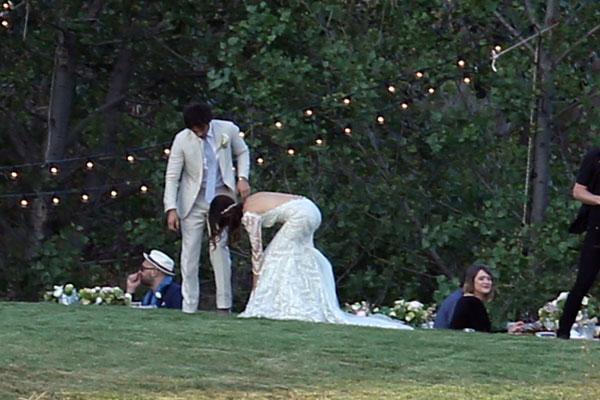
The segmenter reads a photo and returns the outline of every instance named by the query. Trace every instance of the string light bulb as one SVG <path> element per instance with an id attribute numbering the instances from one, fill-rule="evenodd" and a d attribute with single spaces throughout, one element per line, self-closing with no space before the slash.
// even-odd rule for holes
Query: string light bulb
<path id="1" fill-rule="evenodd" d="M 431 87 L 429 88 L 428 89 L 428 93 L 430 94 L 434 94 L 435 92 L 435 88 Z"/>
<path id="2" fill-rule="evenodd" d="M 128 154 L 126 157 L 126 159 L 129 163 L 133 164 L 135 162 L 135 158 L 132 154 Z"/>
<path id="3" fill-rule="evenodd" d="M 116 198 L 118 197 L 118 191 L 116 189 L 112 189 L 109 194 L 111 198 L 115 199 Z"/>
<path id="4" fill-rule="evenodd" d="M 296 152 L 294 148 L 293 147 L 289 147 L 287 150 L 287 154 L 290 156 L 294 156 Z"/>
<path id="5" fill-rule="evenodd" d="M 3 8 L 6 10 L 11 10 L 14 6 L 12 2 L 12 1 L 9 0 L 9 1 L 4 2 L 3 4 Z"/>
<path id="6" fill-rule="evenodd" d="M 497 53 L 501 52 L 502 48 L 500 45 L 496 45 L 495 44 L 494 49 Z"/>
<path id="7" fill-rule="evenodd" d="M 91 170 L 93 169 L 95 165 L 93 161 L 89 160 L 88 160 L 85 165 L 85 166 L 87 170 Z"/>
<path id="8" fill-rule="evenodd" d="M 466 84 L 470 84 L 471 82 L 471 78 L 467 76 L 463 78 L 463 82 Z"/>
<path id="9" fill-rule="evenodd" d="M 352 131 L 352 129 L 350 125 L 347 125 L 343 130 L 344 134 L 348 135 L 349 136 L 351 135 Z"/>
<path id="10" fill-rule="evenodd" d="M 342 103 L 345 105 L 350 105 L 352 101 L 350 97 L 349 98 L 348 96 L 343 98 Z"/>
<path id="11" fill-rule="evenodd" d="M 9 175 L 11 180 L 14 180 L 18 179 L 19 175 L 19 173 L 15 171 L 11 171 Z"/>
<path id="12" fill-rule="evenodd" d="M 168 157 L 169 156 L 171 152 L 170 148 L 164 148 L 163 151 L 164 156 Z"/>
<path id="13" fill-rule="evenodd" d="M 2 19 L 1 25 L 5 28 L 9 28 L 10 26 L 10 24 L 8 20 L 4 19 L 3 21 Z"/>
<path id="14" fill-rule="evenodd" d="M 57 176 L 59 173 L 60 172 L 58 167 L 56 166 L 52 166 L 49 168 L 49 172 L 54 176 Z"/>
<path id="15" fill-rule="evenodd" d="M 259 165 L 263 165 L 264 163 L 264 158 L 260 156 L 258 158 L 257 156 L 256 163 Z"/>
<path id="16" fill-rule="evenodd" d="M 277 129 L 282 129 L 283 127 L 283 123 L 280 121 L 276 121 L 275 124 L 274 124 Z"/>
<path id="17" fill-rule="evenodd" d="M 85 193 L 82 193 L 80 197 L 81 201 L 84 203 L 85 203 L 89 202 L 90 198 L 89 194 Z"/>
<path id="18" fill-rule="evenodd" d="M 317 137 L 315 140 L 315 144 L 318 146 L 324 145 L 323 144 L 324 142 L 322 138 L 321 137 Z"/>
<path id="19" fill-rule="evenodd" d="M 378 124 L 381 125 L 383 125 L 385 123 L 385 119 L 383 115 L 378 115 L 376 119 Z"/>
<path id="20" fill-rule="evenodd" d="M 425 74 L 421 71 L 417 71 L 415 74 L 415 76 L 417 79 L 421 79 L 424 75 Z"/>
<path id="21" fill-rule="evenodd" d="M 460 68 L 464 68 L 466 65 L 466 61 L 462 60 L 463 59 L 459 59 L 457 62 L 457 64 Z"/>
<path id="22" fill-rule="evenodd" d="M 396 93 L 396 87 L 393 85 L 388 85 L 387 89 L 389 93 L 394 94 Z"/>
<path id="23" fill-rule="evenodd" d="M 29 201 L 27 199 L 23 198 L 19 201 L 19 206 L 22 208 L 27 208 L 29 204 Z"/>
<path id="24" fill-rule="evenodd" d="M 404 102 L 402 102 L 400 106 L 403 110 L 407 110 L 409 106 L 408 107 L 408 103 Z"/>
<path id="25" fill-rule="evenodd" d="M 146 194 L 149 190 L 148 186 L 144 184 L 142 184 L 139 189 L 142 194 Z"/>
<path id="26" fill-rule="evenodd" d="M 304 111 L 304 115 L 307 117 L 310 117 L 314 115 L 314 111 L 313 110 L 309 108 Z"/>
<path id="27" fill-rule="evenodd" d="M 56 206 L 60 205 L 61 200 L 60 199 L 58 196 L 53 196 L 51 200 L 53 205 L 54 206 Z"/>
<path id="28" fill-rule="evenodd" d="M 239 134 L 239 137 L 243 139 L 243 137 L 244 139 L 246 135 L 245 132 L 240 130 L 238 136 Z"/>

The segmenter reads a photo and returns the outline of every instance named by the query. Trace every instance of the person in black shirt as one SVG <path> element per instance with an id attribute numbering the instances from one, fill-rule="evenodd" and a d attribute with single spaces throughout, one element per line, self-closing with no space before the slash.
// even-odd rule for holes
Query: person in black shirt
<path id="1" fill-rule="evenodd" d="M 464 294 L 458 301 L 456 305 L 450 326 L 451 329 L 457 329 L 461 330 L 466 328 L 476 330 L 474 331 L 491 332 L 491 325 L 489 317 L 485 307 L 484 302 L 490 300 L 493 296 L 493 277 L 490 271 L 486 266 L 479 264 L 474 264 L 468 268 L 465 274 L 464 287 Z"/>
<path id="2" fill-rule="evenodd" d="M 494 290 L 493 275 L 487 266 L 480 264 L 475 264 L 466 269 L 464 281 L 464 295 L 461 297 L 456 305 L 450 326 L 450 328 L 459 330 L 470 329 L 481 332 L 492 332 L 491 323 L 484 303 L 493 298 Z M 509 328 L 508 333 L 518 333 L 523 331 L 524 325 L 523 321 L 518 321 Z"/>
<path id="3" fill-rule="evenodd" d="M 569 339 L 571 329 L 581 305 L 583 297 L 587 294 L 594 282 L 600 269 L 600 148 L 596 148 L 585 155 L 572 191 L 572 196 L 583 204 L 582 208 L 575 223 L 571 227 L 570 232 L 579 233 L 583 229 L 577 229 L 576 225 L 585 229 L 586 234 L 580 255 L 578 274 L 575 282 L 566 300 L 563 313 L 559 322 L 559 328 L 556 335 L 560 338 Z"/>

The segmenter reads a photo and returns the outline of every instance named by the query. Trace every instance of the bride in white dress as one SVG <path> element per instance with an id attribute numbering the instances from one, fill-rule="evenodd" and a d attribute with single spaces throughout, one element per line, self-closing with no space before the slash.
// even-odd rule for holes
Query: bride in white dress
<path id="1" fill-rule="evenodd" d="M 241 222 L 248 233 L 252 249 L 252 269 L 254 276 L 254 286 L 246 308 L 239 316 L 243 318 L 265 318 L 281 320 L 296 320 L 402 329 L 413 329 L 403 323 L 384 316 L 361 317 L 344 312 L 339 307 L 331 264 L 313 245 L 313 236 L 321 221 L 321 214 L 317 206 L 310 200 L 301 196 L 270 192 L 258 192 L 246 198 L 243 204 L 236 204 L 228 196 L 217 196 L 211 204 L 209 212 L 209 223 L 211 230 L 211 239 L 214 243 L 226 229 L 231 237 L 236 237 Z M 270 227 L 277 223 L 283 225 L 263 252 L 261 227 Z"/>

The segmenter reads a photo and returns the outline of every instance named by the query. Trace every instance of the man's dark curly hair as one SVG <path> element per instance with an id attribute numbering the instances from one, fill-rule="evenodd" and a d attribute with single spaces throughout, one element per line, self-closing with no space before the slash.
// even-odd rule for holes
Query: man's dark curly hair
<path id="1" fill-rule="evenodd" d="M 204 126 L 209 124 L 213 118 L 212 110 L 208 104 L 202 103 L 190 103 L 184 108 L 183 113 L 183 117 L 185 125 L 189 130 L 194 126 Z"/>

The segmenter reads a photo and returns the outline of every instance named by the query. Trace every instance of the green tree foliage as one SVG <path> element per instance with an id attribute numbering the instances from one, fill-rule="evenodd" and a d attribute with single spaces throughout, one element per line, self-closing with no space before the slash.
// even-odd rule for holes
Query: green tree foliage
<path id="1" fill-rule="evenodd" d="M 131 3 L 116 1 L 32 3 L 26 19 L 24 6 L 11 11 L 13 25 L 3 41 L 0 155 L 3 165 L 39 161 L 48 162 L 49 112 L 61 66 L 59 49 L 71 49 L 64 59 L 72 63 L 73 100 L 63 111 L 66 135 L 61 158 L 101 153 L 122 154 L 127 148 L 169 142 L 181 126 L 180 108 L 192 98 L 213 103 L 217 115 L 236 121 L 244 131 L 254 157 L 265 161 L 252 170 L 253 190 L 275 190 L 306 194 L 320 205 L 324 218 L 315 242 L 333 262 L 341 301 L 366 299 L 379 304 L 402 296 L 431 301 L 474 260 L 487 261 L 495 270 L 499 284 L 495 315 L 502 319 L 531 311 L 572 283 L 579 241 L 567 235 L 566 226 L 578 208 L 568 195 L 582 153 L 591 146 L 598 128 L 598 73 L 600 61 L 593 45 L 600 8 L 596 2 L 496 1 L 349 1 L 305 2 L 182 1 L 173 6 L 157 2 Z M 3 193 L 108 185 L 128 180 L 135 183 L 116 201 L 99 192 L 88 205 L 80 205 L 75 197 L 67 207 L 17 209 L 15 199 L 2 201 L 0 290 L 9 298 L 35 298 L 43 287 L 62 279 L 80 279 L 76 284 L 118 283 L 143 248 L 160 247 L 176 255 L 179 248 L 177 237 L 165 232 L 161 204 L 164 163 L 159 147 L 131 165 L 120 159 L 104 161 L 95 173 L 83 173 L 80 164 L 67 165 L 60 179 L 49 177 L 43 168 L 30 168 L 24 180 L 1 182 Z M 496 73 L 489 67 L 490 51 L 496 44 L 506 48 L 557 22 L 557 26 L 498 58 Z M 238 251 L 238 301 L 243 304 L 248 285 L 245 245 Z M 525 195 L 528 154 L 533 154 L 531 188 Z M 152 188 L 146 196 L 135 195 L 138 181 Z M 541 212 L 542 222 L 529 212 L 532 208 Z M 548 64 L 534 62 L 536 51 Z"/>

